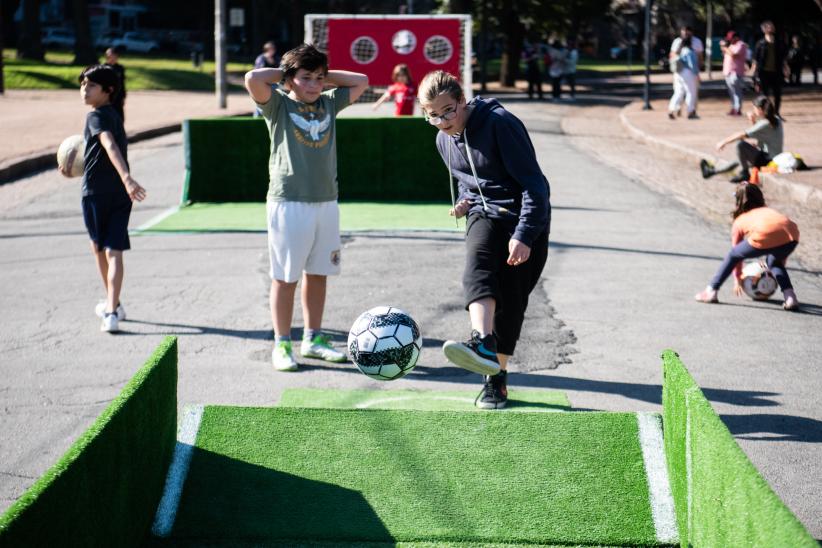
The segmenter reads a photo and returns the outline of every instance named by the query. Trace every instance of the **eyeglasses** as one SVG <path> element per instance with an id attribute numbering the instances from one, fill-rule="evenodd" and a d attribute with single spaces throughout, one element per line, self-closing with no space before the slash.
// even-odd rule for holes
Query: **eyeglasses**
<path id="1" fill-rule="evenodd" d="M 427 113 L 424 113 L 425 119 L 429 124 L 434 125 L 438 125 L 446 121 L 454 119 L 457 115 L 456 107 L 456 103 L 449 112 L 445 112 L 441 115 L 437 117 L 429 117 Z"/>

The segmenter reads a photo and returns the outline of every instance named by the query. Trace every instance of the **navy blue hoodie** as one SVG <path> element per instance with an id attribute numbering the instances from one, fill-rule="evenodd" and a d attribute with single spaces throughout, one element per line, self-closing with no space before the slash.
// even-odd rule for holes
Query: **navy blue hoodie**
<path id="1" fill-rule="evenodd" d="M 436 144 L 443 161 L 448 162 L 448 149 L 451 148 L 451 163 L 452 175 L 457 180 L 459 191 L 459 200 L 466 199 L 472 203 L 469 213 L 483 213 L 483 204 L 468 161 L 465 143 L 466 135 L 482 192 L 488 206 L 485 213 L 488 217 L 502 220 L 511 226 L 512 237 L 529 246 L 542 232 L 550 229 L 551 208 L 549 183 L 539 167 L 533 145 L 523 123 L 515 116 L 503 108 L 497 100 L 475 97 L 469 104 L 473 109 L 460 136 L 452 137 L 441 131 L 437 133 Z"/>

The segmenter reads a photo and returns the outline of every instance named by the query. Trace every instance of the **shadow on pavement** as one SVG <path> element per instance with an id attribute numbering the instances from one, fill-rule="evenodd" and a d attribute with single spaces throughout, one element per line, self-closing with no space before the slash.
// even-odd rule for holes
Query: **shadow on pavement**
<path id="1" fill-rule="evenodd" d="M 736 437 L 748 440 L 771 441 L 789 441 L 815 443 L 822 443 L 822 421 L 811 418 L 787 415 L 767 414 L 752 414 L 750 415 L 721 415 L 723 422 Z"/>
<path id="2" fill-rule="evenodd" d="M 558 249 L 583 249 L 601 251 L 609 251 L 623 253 L 630 253 L 676 257 L 702 259 L 720 262 L 722 257 L 692 254 L 669 251 L 665 251 L 647 250 L 617 247 L 567 243 L 556 241 L 551 241 L 548 247 Z"/>
<path id="3" fill-rule="evenodd" d="M 554 375 L 531 375 L 511 373 L 508 378 L 508 384 L 517 386 L 615 394 L 649 403 L 662 404 L 662 386 L 654 384 L 644 384 L 574 378 Z M 778 402 L 769 397 L 778 396 L 777 392 L 743 391 L 724 389 L 702 388 L 705 395 L 710 401 L 742 406 L 780 406 Z"/>
<path id="4" fill-rule="evenodd" d="M 751 308 L 759 310 L 773 311 L 783 313 L 785 312 L 782 307 L 782 300 L 770 299 L 766 301 L 760 301 L 760 303 L 769 303 L 774 305 L 773 308 L 754 304 L 750 304 L 727 302 L 718 303 L 730 306 L 739 307 Z M 800 309 L 792 313 L 797 314 L 801 314 L 818 316 L 822 316 L 822 306 L 814 304 L 800 303 Z"/>
<path id="5" fill-rule="evenodd" d="M 142 320 L 129 319 L 123 321 L 120 325 L 126 328 L 121 330 L 117 335 L 155 335 L 159 334 L 166 335 L 218 335 L 256 340 L 269 340 L 273 339 L 272 329 L 254 330 L 232 329 L 228 328 L 207 326 L 176 323 L 154 322 Z M 160 327 L 169 329 L 155 331 L 137 331 L 126 329 L 132 324 Z"/>

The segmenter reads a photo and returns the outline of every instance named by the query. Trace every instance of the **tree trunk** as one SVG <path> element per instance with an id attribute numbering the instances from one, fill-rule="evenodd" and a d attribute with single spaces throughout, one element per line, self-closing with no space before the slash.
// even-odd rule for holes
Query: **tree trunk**
<path id="1" fill-rule="evenodd" d="M 453 14 L 469 14 L 473 13 L 474 4 L 473 0 L 448 0 L 448 13 Z"/>
<path id="2" fill-rule="evenodd" d="M 17 55 L 19 59 L 44 60 L 44 50 L 42 44 L 39 11 L 40 0 L 22 0 L 23 6 L 23 17 Z"/>
<path id="3" fill-rule="evenodd" d="M 502 31 L 505 36 L 505 45 L 501 60 L 500 71 L 500 82 L 502 86 L 513 87 L 516 79 L 519 75 L 519 62 L 521 55 L 524 33 L 523 28 L 514 5 L 514 0 L 507 0 L 503 3 L 502 20 Z"/>
<path id="4" fill-rule="evenodd" d="M 75 34 L 74 57 L 73 64 L 86 66 L 98 63 L 98 59 L 92 41 L 90 28 L 88 4 L 87 0 L 73 0 L 73 6 L 75 29 Z"/>

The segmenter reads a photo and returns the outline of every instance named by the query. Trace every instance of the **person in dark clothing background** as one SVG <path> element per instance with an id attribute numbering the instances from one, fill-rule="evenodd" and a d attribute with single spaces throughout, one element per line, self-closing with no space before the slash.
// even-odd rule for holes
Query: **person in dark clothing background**
<path id="1" fill-rule="evenodd" d="M 783 84 L 787 74 L 786 53 L 785 45 L 776 39 L 775 26 L 771 21 L 764 21 L 760 27 L 765 36 L 757 42 L 754 51 L 752 63 L 752 70 L 759 93 L 768 96 L 772 96 L 776 114 L 780 114 L 782 91 Z"/>
<path id="2" fill-rule="evenodd" d="M 119 115 L 124 124 L 125 119 L 124 114 L 124 107 L 126 95 L 125 68 L 119 62 L 119 54 L 116 48 L 109 47 L 105 52 L 105 65 L 111 67 L 118 76 L 120 86 L 115 90 L 115 94 L 111 99 L 111 104 Z"/>

